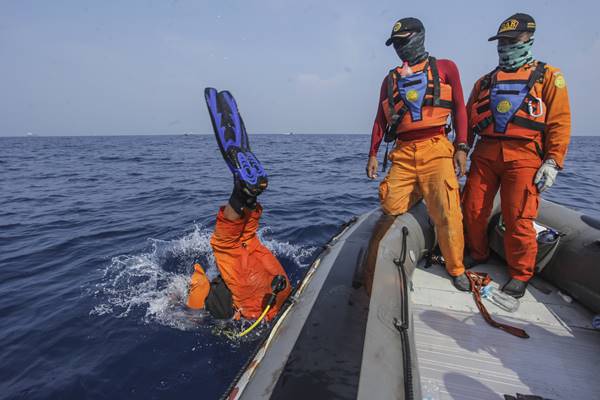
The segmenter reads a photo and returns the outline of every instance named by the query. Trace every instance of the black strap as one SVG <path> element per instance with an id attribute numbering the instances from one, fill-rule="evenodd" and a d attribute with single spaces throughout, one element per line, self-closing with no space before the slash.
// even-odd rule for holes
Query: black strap
<path id="1" fill-rule="evenodd" d="M 453 103 L 452 101 L 442 100 L 438 100 L 438 104 L 434 106 L 434 99 L 430 98 L 426 98 L 423 102 L 423 106 L 431 106 L 438 107 L 442 108 L 453 109 Z"/>
<path id="2" fill-rule="evenodd" d="M 388 97 L 388 104 L 390 109 L 390 113 L 389 118 L 393 121 L 395 113 L 395 101 L 393 93 L 394 93 L 395 70 L 390 70 L 388 77 L 387 93 Z"/>
<path id="3" fill-rule="evenodd" d="M 544 133 L 546 129 L 546 124 L 526 118 L 525 118 L 515 115 L 513 118 L 510 122 L 516 125 L 524 128 L 533 130 L 538 131 L 542 133 Z"/>
<path id="4" fill-rule="evenodd" d="M 529 90 L 531 90 L 537 81 L 542 79 L 545 71 L 546 63 L 539 61 L 536 66 L 534 70 L 531 74 L 528 81 L 527 86 Z"/>
<path id="5" fill-rule="evenodd" d="M 431 68 L 432 77 L 433 83 L 433 106 L 436 107 L 440 105 L 440 82 L 439 71 L 437 67 L 437 62 L 435 57 L 429 56 L 429 64 Z"/>
<path id="6" fill-rule="evenodd" d="M 488 102 L 483 104 L 479 106 L 478 106 L 476 110 L 477 114 L 482 114 L 489 110 L 490 110 L 490 103 L 488 100 Z"/>
<path id="7" fill-rule="evenodd" d="M 387 144 L 388 143 L 396 139 L 396 130 L 403 116 L 401 116 L 396 112 L 395 108 L 394 87 L 395 85 L 396 73 L 394 69 L 389 71 L 387 86 L 388 104 L 390 111 L 389 120 L 392 123 L 388 125 L 385 133 L 384 140 Z"/>
<path id="8" fill-rule="evenodd" d="M 492 114 L 481 121 L 473 127 L 473 131 L 477 134 L 479 134 L 486 128 L 491 124 L 495 121 L 494 120 Z"/>

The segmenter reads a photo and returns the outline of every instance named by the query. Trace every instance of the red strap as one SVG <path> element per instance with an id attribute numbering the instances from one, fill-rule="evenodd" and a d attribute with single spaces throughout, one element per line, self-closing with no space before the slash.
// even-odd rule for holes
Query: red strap
<path id="1" fill-rule="evenodd" d="M 530 337 L 525 330 L 498 322 L 493 319 L 487 310 L 481 299 L 480 290 L 492 281 L 487 273 L 483 273 L 467 271 L 466 274 L 471 284 L 471 289 L 474 300 L 481 314 L 488 324 L 515 336 L 526 339 Z"/>

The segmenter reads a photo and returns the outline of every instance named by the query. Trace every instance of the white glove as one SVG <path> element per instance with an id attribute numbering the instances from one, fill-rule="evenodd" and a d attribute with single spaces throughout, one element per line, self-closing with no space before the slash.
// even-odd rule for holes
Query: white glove
<path id="1" fill-rule="evenodd" d="M 558 168 L 556 162 L 552 159 L 547 159 L 538 170 L 535 177 L 534 182 L 538 189 L 540 193 L 551 187 L 554 183 L 556 179 L 558 172 Z"/>

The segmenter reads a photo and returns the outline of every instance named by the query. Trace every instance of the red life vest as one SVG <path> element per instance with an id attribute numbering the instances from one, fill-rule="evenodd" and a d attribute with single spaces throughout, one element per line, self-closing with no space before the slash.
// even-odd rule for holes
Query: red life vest
<path id="1" fill-rule="evenodd" d="M 388 98 L 383 101 L 382 105 L 388 125 L 384 141 L 389 142 L 401 137 L 402 133 L 428 128 L 446 125 L 453 108 L 452 95 L 452 87 L 440 81 L 436 59 L 430 56 L 421 69 L 404 78 L 400 76 L 400 68 L 398 67 L 390 71 L 388 77 Z"/>

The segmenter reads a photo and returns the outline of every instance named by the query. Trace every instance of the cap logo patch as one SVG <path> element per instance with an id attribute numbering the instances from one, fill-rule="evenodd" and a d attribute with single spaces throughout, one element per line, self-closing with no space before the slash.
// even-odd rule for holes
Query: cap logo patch
<path id="1" fill-rule="evenodd" d="M 516 30 L 519 24 L 519 21 L 515 19 L 511 19 L 506 21 L 502 23 L 498 32 L 498 33 L 502 33 L 508 31 L 512 31 Z"/>
<path id="2" fill-rule="evenodd" d="M 393 28 L 393 31 L 394 33 L 399 31 L 401 29 L 402 25 L 402 23 L 400 22 L 396 22 L 396 23 Z"/>
<path id="3" fill-rule="evenodd" d="M 407 100 L 414 103 L 415 102 L 419 99 L 419 95 L 417 91 L 415 90 L 411 90 L 407 92 L 406 96 Z"/>
<path id="4" fill-rule="evenodd" d="M 503 100 L 499 102 L 496 108 L 499 113 L 506 113 L 510 110 L 512 106 L 510 102 L 507 100 Z"/>

